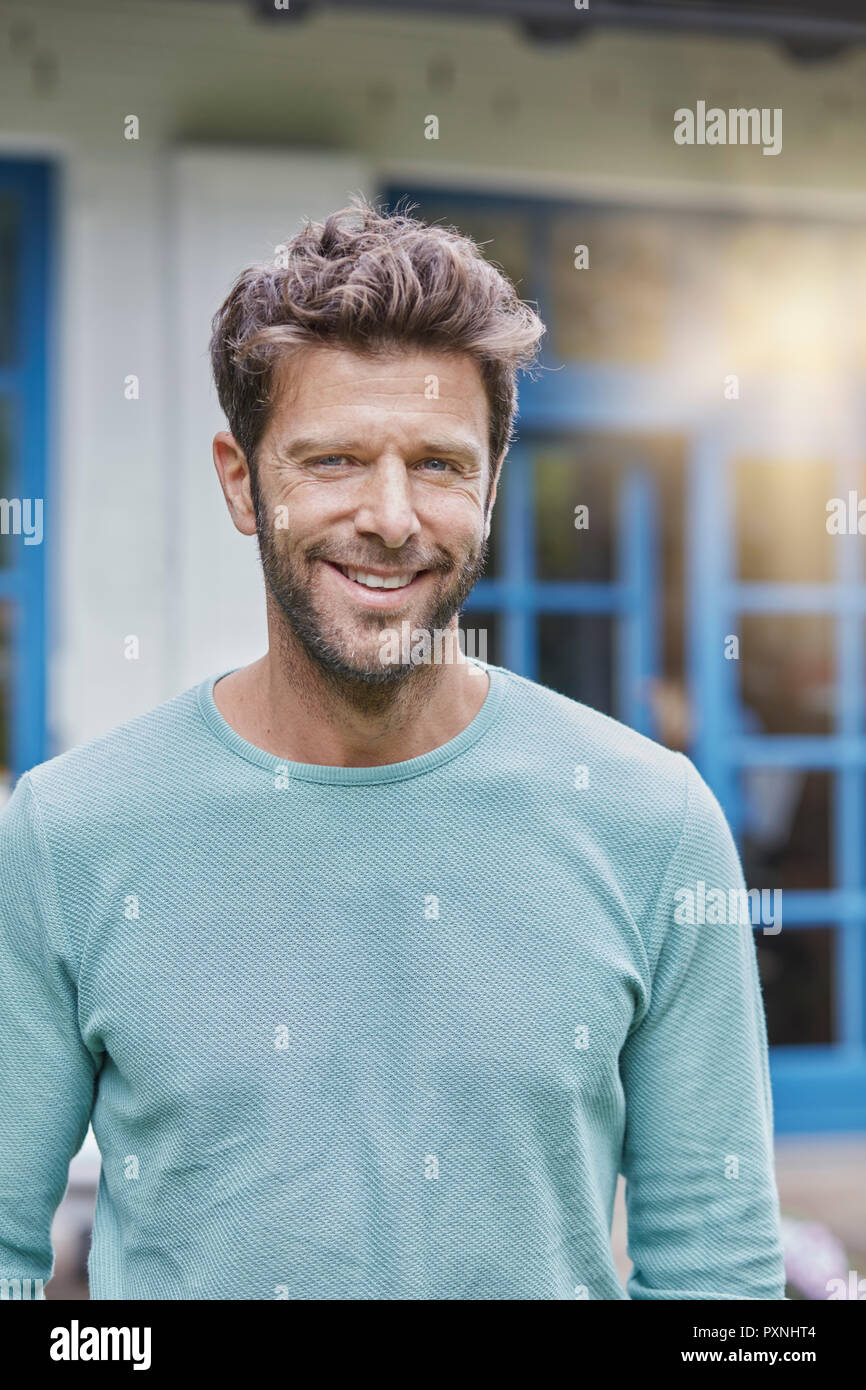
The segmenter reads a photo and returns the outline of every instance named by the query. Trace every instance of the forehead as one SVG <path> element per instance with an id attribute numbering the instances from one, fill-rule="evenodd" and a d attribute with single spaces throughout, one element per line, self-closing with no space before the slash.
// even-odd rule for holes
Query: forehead
<path id="1" fill-rule="evenodd" d="M 273 417 L 316 415 L 322 418 L 355 416 L 365 412 L 371 416 L 399 415 L 409 417 L 449 416 L 485 437 L 488 426 L 488 402 L 480 370 L 474 359 L 465 354 L 409 348 L 383 353 L 359 352 L 351 348 L 313 347 L 302 349 L 278 366 L 274 374 Z"/>

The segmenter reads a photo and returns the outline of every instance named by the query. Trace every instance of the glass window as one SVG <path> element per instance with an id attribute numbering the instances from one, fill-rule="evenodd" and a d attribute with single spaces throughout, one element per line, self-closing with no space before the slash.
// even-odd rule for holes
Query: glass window
<path id="1" fill-rule="evenodd" d="M 504 549 L 502 538 L 504 511 L 504 499 L 508 490 L 511 471 L 520 465 L 517 459 L 507 457 L 501 470 L 496 499 L 493 508 L 485 567 L 482 577 L 489 579 L 503 577 Z"/>
<path id="2" fill-rule="evenodd" d="M 459 626 L 464 635 L 465 645 L 464 650 L 467 656 L 474 656 L 493 665 L 502 665 L 501 634 L 501 615 L 488 610 L 469 608 L 460 615 Z"/>
<path id="3" fill-rule="evenodd" d="M 840 290 L 843 244 L 839 231 L 822 225 L 737 218 L 730 225 L 719 270 L 722 287 L 722 333 L 727 355 L 739 372 L 768 372 L 836 373 L 841 370 L 845 347 L 840 330 L 841 313 Z"/>
<path id="4" fill-rule="evenodd" d="M 554 308 L 552 355 L 566 361 L 629 366 L 659 366 L 667 359 L 671 324 L 675 244 L 671 219 L 648 213 L 610 213 L 577 207 L 554 217 L 551 233 L 551 296 Z M 588 268 L 578 268 L 581 258 L 580 247 L 587 247 Z"/>
<path id="5" fill-rule="evenodd" d="M 13 479 L 12 430 L 12 402 L 7 398 L 0 396 L 0 499 L 10 499 L 16 492 Z M 0 529 L 0 570 L 10 567 L 14 562 L 14 553 L 12 547 L 19 542 L 10 534 L 4 534 Z"/>
<path id="6" fill-rule="evenodd" d="M 835 621 L 825 615 L 743 614 L 734 626 L 739 638 L 739 658 L 737 662 L 743 706 L 742 716 L 745 732 L 776 734 L 829 734 L 835 731 Z"/>
<path id="7" fill-rule="evenodd" d="M 614 539 L 616 532 L 615 511 L 621 464 L 616 447 L 609 440 L 576 439 L 573 444 L 539 447 L 534 457 L 535 531 L 536 572 L 541 580 L 615 581 Z M 575 524 L 576 519 L 584 523 L 579 529 Z M 588 510 L 576 513 L 578 507 Z"/>
<path id="8" fill-rule="evenodd" d="M 605 713 L 615 715 L 613 681 L 614 619 L 598 615 L 540 614 L 538 621 L 538 680 L 542 684 Z"/>
<path id="9" fill-rule="evenodd" d="M 41 549 L 24 549 L 23 525 L 33 520 L 21 505 L 39 494 L 44 460 L 34 456 L 33 448 L 24 448 L 28 423 L 24 413 L 25 404 L 33 421 L 46 410 L 45 353 L 45 295 L 50 234 L 48 204 L 51 175 L 47 164 L 0 159 L 0 376 L 0 498 L 14 505 L 0 509 L 0 800 L 8 790 L 12 766 L 15 776 L 44 757 L 44 733 L 39 719 L 13 720 L 12 691 L 20 692 L 25 701 L 42 701 L 35 684 L 41 680 L 44 631 L 41 568 L 44 559 Z"/>
<path id="10" fill-rule="evenodd" d="M 18 197 L 10 193 L 0 193 L 0 366 L 9 366 L 14 362 L 16 346 L 18 309 L 19 257 L 19 234 L 20 218 Z"/>
<path id="11" fill-rule="evenodd" d="M 750 888 L 823 889 L 831 888 L 832 774 L 793 767 L 758 767 L 744 769 L 740 775 L 742 806 L 742 861 L 747 884 Z"/>
<path id="12" fill-rule="evenodd" d="M 0 602 L 0 807 L 4 804 L 11 792 L 11 690 L 12 668 L 12 609 L 9 603 Z"/>
<path id="13" fill-rule="evenodd" d="M 658 552 L 666 603 L 682 622 L 684 503 L 684 449 L 682 439 L 673 436 L 626 433 L 576 432 L 572 437 L 538 444 L 534 450 L 535 545 L 537 578 L 556 581 L 617 582 L 617 544 L 621 490 L 629 471 L 650 475 L 657 497 Z M 576 529 L 575 520 L 588 521 L 588 529 Z M 589 510 L 576 518 L 575 508 L 584 506 Z M 680 646 L 681 634 L 673 645 Z"/>
<path id="14" fill-rule="evenodd" d="M 738 577 L 745 582 L 830 582 L 834 576 L 833 538 L 827 531 L 827 501 L 836 495 L 835 468 L 828 462 L 816 462 L 814 466 L 787 464 L 781 460 L 740 459 L 735 465 L 734 480 Z"/>
<path id="15" fill-rule="evenodd" d="M 777 936 L 764 934 L 759 927 L 754 934 L 767 1023 L 768 1039 L 771 1046 L 800 1045 L 826 1045 L 835 1041 L 834 975 L 838 933 L 831 927 L 793 927 L 786 930 L 785 925 Z"/>

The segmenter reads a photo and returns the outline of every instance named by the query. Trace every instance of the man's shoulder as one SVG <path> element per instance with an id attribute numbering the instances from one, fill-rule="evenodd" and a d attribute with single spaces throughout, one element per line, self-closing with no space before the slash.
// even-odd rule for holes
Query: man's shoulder
<path id="1" fill-rule="evenodd" d="M 532 759 L 555 776 L 571 771 L 573 784 L 620 796 L 640 795 L 665 804 L 682 816 L 686 803 L 689 761 L 683 754 L 670 749 L 615 718 L 541 684 L 500 667 L 511 691 L 510 710 L 515 743 L 519 737 L 525 759 Z"/>
<path id="2" fill-rule="evenodd" d="M 739 871 L 734 844 L 722 810 L 710 788 L 686 754 L 669 749 L 615 719 L 525 678 L 509 673 L 511 721 L 509 763 L 524 789 L 518 800 L 525 812 L 528 799 L 535 823 L 597 867 L 603 865 L 620 887 L 635 921 L 642 923 L 656 902 L 667 875 L 675 866 L 690 880 L 694 865 L 723 882 L 736 881 Z"/>
<path id="3" fill-rule="evenodd" d="M 30 768 L 27 777 L 40 807 L 45 813 L 60 812 L 69 807 L 85 808 L 87 804 L 117 794 L 124 798 L 135 795 L 135 789 L 145 780 L 151 784 L 163 768 L 181 763 L 196 719 L 199 686 L 195 685 L 144 712 L 114 726 L 105 732 Z"/>

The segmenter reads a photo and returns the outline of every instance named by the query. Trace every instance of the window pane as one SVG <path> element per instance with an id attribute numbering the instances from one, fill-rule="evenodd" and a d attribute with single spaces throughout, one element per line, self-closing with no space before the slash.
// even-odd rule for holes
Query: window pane
<path id="1" fill-rule="evenodd" d="M 504 561 L 504 546 L 502 542 L 502 532 L 504 513 L 504 499 L 509 487 L 509 481 L 512 470 L 521 465 L 517 458 L 506 458 L 501 470 L 496 499 L 493 508 L 486 560 L 483 578 L 491 578 L 502 577 Z"/>
<path id="2" fill-rule="evenodd" d="M 827 501 L 837 493 L 834 470 L 830 463 L 816 462 L 814 466 L 786 465 L 784 461 L 743 459 L 735 464 L 735 496 L 737 551 L 737 574 L 745 582 L 829 582 L 834 576 L 833 538 L 827 531 Z"/>
<path id="3" fill-rule="evenodd" d="M 571 444 L 540 448 L 536 453 L 534 478 L 536 574 L 542 580 L 612 581 L 615 577 L 614 539 L 616 520 L 614 513 L 621 476 L 621 450 L 611 441 L 579 439 Z M 586 507 L 586 528 L 575 529 L 577 506 Z"/>
<path id="4" fill-rule="evenodd" d="M 540 683 L 605 713 L 615 715 L 613 684 L 613 639 L 614 619 L 593 615 L 545 614 L 538 618 L 538 666 Z"/>
<path id="5" fill-rule="evenodd" d="M 502 665 L 501 638 L 501 620 L 499 614 L 485 610 L 468 608 L 460 615 L 459 628 L 466 634 L 464 650 L 467 656 L 475 656 L 494 665 Z"/>
<path id="6" fill-rule="evenodd" d="M 764 934 L 759 927 L 754 934 L 767 1021 L 768 1039 L 771 1046 L 829 1044 L 836 1041 L 834 1029 L 834 976 L 837 933 L 832 927 L 800 927 L 785 929 L 784 924 L 780 933 L 774 936 Z"/>
<path id="7" fill-rule="evenodd" d="M 11 748 L 12 612 L 11 604 L 0 602 L 0 807 L 4 804 L 11 792 Z"/>
<path id="8" fill-rule="evenodd" d="M 681 641 L 683 584 L 684 488 L 684 442 L 676 436 L 619 432 L 579 432 L 566 439 L 540 442 L 534 450 L 535 543 L 537 578 L 556 581 L 616 582 L 617 576 L 616 542 L 622 489 L 630 472 L 649 478 L 656 495 L 657 552 L 664 595 L 664 611 L 677 614 L 677 648 Z M 574 520 L 588 521 L 587 529 L 576 529 Z M 575 508 L 581 506 L 589 509 L 577 518 Z"/>
<path id="9" fill-rule="evenodd" d="M 12 438 L 12 404 L 10 400 L 0 396 L 0 499 L 11 499 L 16 493 L 13 477 Z M 22 541 L 16 537 L 9 530 L 5 535 L 2 528 L 2 515 L 0 515 L 0 570 L 10 567 L 14 561 L 14 547 Z"/>
<path id="10" fill-rule="evenodd" d="M 826 373 L 842 371 L 844 340 L 838 328 L 845 309 L 840 299 L 844 246 L 840 232 L 817 224 L 799 225 L 789 221 L 738 219 L 731 223 L 719 272 L 723 289 L 723 341 L 729 361 L 736 361 L 738 372 L 785 372 Z"/>
<path id="11" fill-rule="evenodd" d="M 741 774 L 740 784 L 743 816 L 742 857 L 747 884 L 750 888 L 825 889 L 832 886 L 830 848 L 832 774 L 792 768 L 760 767 L 745 769 Z"/>
<path id="12" fill-rule="evenodd" d="M 825 616 L 745 614 L 739 621 L 740 648 L 738 666 L 746 732 L 778 734 L 825 734 L 834 732 L 835 623 Z"/>
<path id="13" fill-rule="evenodd" d="M 662 364 L 668 352 L 672 304 L 673 258 L 676 242 L 671 219 L 643 213 L 600 213 L 583 207 L 556 216 L 551 231 L 551 271 L 554 314 L 552 354 L 558 359 L 611 365 L 646 366 Z M 576 246 L 588 247 L 588 268 L 575 268 Z"/>
<path id="14" fill-rule="evenodd" d="M 19 277 L 19 230 L 20 224 L 19 199 L 11 193 L 0 193 L 0 366 L 10 366 L 15 357 L 18 281 Z"/>

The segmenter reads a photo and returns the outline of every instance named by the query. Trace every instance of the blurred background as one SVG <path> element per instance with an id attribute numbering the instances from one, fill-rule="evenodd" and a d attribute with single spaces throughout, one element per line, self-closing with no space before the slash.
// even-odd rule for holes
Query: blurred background
<path id="1" fill-rule="evenodd" d="M 233 531 L 210 461 L 210 436 L 222 423 L 207 369 L 208 323 L 236 273 L 360 191 L 391 204 L 408 195 L 422 216 L 469 232 L 539 308 L 548 326 L 542 371 L 522 382 L 519 439 L 504 469 L 487 573 L 468 604 L 463 625 L 486 634 L 488 658 L 596 707 L 691 755 L 722 801 L 740 845 L 750 887 L 783 890 L 783 931 L 756 937 L 770 1039 L 780 1185 L 792 1297 L 825 1298 L 827 1278 L 866 1277 L 866 696 L 866 594 L 857 504 L 866 493 L 866 15 L 859 0 L 678 3 L 547 0 L 351 0 L 76 0 L 5 0 L 0 38 L 0 802 L 25 769 L 163 701 L 207 675 L 258 658 L 267 644 L 256 544 Z M 100 1156 L 90 1133 L 54 1225 L 59 1265 L 48 1296 L 81 1298 Z M 781 110 L 782 149 L 674 142 L 675 109 Z M 13 503 L 44 498 L 44 540 L 28 545 Z M 612 1234 L 621 1275 L 628 1271 L 621 1190 Z M 853 518 L 844 535 L 828 531 L 828 504 L 838 497 Z"/>

